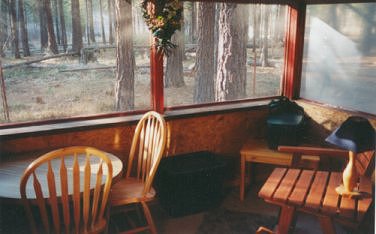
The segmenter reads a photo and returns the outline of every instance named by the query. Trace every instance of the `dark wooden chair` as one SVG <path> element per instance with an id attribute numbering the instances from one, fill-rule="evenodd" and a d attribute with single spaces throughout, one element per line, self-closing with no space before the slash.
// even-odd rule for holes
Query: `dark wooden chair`
<path id="1" fill-rule="evenodd" d="M 277 176 L 272 174 L 259 192 L 259 196 L 272 203 L 279 205 L 283 208 L 280 215 L 284 215 L 283 210 L 293 209 L 298 212 L 305 212 L 317 216 L 319 220 L 324 233 L 335 233 L 333 222 L 337 222 L 353 230 L 364 229 L 367 224 L 366 219 L 368 213 L 372 212 L 374 200 L 374 181 L 375 151 L 370 151 L 357 154 L 355 165 L 361 179 L 365 179 L 368 181 L 367 188 L 360 189 L 368 192 L 368 196 L 353 199 L 340 196 L 336 193 L 334 188 L 342 182 L 341 172 L 320 171 L 316 173 L 298 169 L 285 169 L 275 170 Z M 336 157 L 348 159 L 348 151 L 336 149 L 312 147 L 288 146 L 281 146 L 277 149 L 282 152 L 292 153 L 294 157 L 292 167 L 297 167 L 302 155 L 317 155 L 321 157 Z M 300 178 L 307 175 L 307 173 L 311 173 L 310 177 L 311 185 L 300 185 Z M 297 189 L 302 191 L 297 202 L 292 192 Z M 272 231 L 262 227 L 256 233 L 272 233 Z M 285 199 L 278 198 L 282 190 L 287 188 L 291 190 L 284 192 Z M 287 181 L 293 183 L 285 187 Z M 290 227 L 284 227 L 284 233 Z M 290 219 L 294 218 L 292 214 L 290 212 Z M 316 193 L 319 187 L 322 191 Z M 293 178 L 292 174 L 296 174 L 296 178 Z M 312 200 L 314 196 L 318 197 Z M 319 185 L 315 184 L 319 181 Z M 282 229 L 278 228 L 279 232 Z M 294 223 L 294 221 L 288 221 Z"/>

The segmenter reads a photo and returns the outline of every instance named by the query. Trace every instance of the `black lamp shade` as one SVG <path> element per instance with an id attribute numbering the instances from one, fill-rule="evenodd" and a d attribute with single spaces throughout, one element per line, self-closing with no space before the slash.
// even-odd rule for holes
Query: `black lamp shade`
<path id="1" fill-rule="evenodd" d="M 358 153 L 370 150 L 375 150 L 375 130 L 366 118 L 361 117 L 357 116 L 351 116 L 345 121 L 334 131 L 326 138 L 326 141 L 341 148 Z"/>

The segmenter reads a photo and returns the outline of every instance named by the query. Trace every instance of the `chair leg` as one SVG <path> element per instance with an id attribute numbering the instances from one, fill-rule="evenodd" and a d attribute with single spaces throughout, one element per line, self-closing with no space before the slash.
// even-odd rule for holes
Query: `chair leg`
<path id="1" fill-rule="evenodd" d="M 151 213 L 146 203 L 147 202 L 141 202 L 141 204 L 143 208 L 146 220 L 150 228 L 151 233 L 156 234 L 157 234 L 157 232 L 154 222 L 152 218 Z"/>
<path id="2" fill-rule="evenodd" d="M 245 164 L 246 164 L 245 160 L 245 156 L 242 155 L 241 157 L 240 170 L 240 175 L 241 173 L 240 178 L 240 201 L 243 201 L 244 200 L 245 186 L 245 169 L 246 171 Z"/>
<path id="3" fill-rule="evenodd" d="M 278 223 L 278 229 L 277 233 L 284 234 L 290 233 L 291 224 L 292 224 L 294 219 L 295 213 L 295 208 L 291 206 L 284 205 L 281 207 L 281 211 Z"/>
<path id="4" fill-rule="evenodd" d="M 110 205 L 107 205 L 105 210 L 106 222 L 106 226 L 104 232 L 104 234 L 108 234 L 109 233 L 110 217 Z"/>
<path id="5" fill-rule="evenodd" d="M 331 218 L 327 216 L 318 216 L 320 223 L 323 233 L 328 234 L 334 234 L 336 233 L 335 228 L 334 226 Z"/>

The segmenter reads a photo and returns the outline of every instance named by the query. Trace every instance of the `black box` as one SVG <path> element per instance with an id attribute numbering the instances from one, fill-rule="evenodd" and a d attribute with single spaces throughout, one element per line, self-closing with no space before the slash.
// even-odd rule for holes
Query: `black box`
<path id="1" fill-rule="evenodd" d="M 267 144 L 270 149 L 277 149 L 279 145 L 298 145 L 303 137 L 305 125 L 305 120 L 303 114 L 289 113 L 280 113 L 276 115 L 270 115 L 267 119 Z"/>
<path id="2" fill-rule="evenodd" d="M 160 204 L 167 212 L 171 216 L 181 216 L 198 212 L 211 208 L 219 204 L 223 196 L 223 188 L 226 166 L 226 162 L 223 157 L 206 151 L 197 152 L 167 157 L 162 159 L 157 172 L 154 184 Z"/>

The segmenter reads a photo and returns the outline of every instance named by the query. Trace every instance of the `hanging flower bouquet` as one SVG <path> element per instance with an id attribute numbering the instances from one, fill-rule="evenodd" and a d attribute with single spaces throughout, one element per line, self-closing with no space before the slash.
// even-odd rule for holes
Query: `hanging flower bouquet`
<path id="1" fill-rule="evenodd" d="M 153 35 L 156 39 L 156 46 L 158 50 L 162 51 L 165 55 L 169 55 L 169 50 L 177 46 L 171 42 L 171 38 L 175 31 L 181 29 L 181 24 L 183 8 L 179 0 L 142 0 L 141 8 L 144 19 L 148 27 L 151 31 Z"/>

